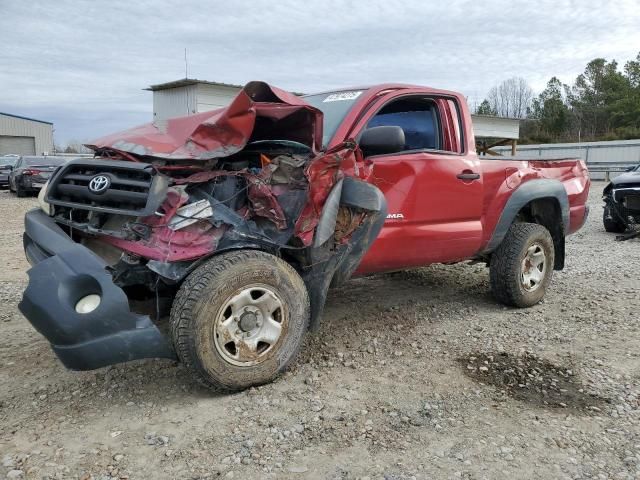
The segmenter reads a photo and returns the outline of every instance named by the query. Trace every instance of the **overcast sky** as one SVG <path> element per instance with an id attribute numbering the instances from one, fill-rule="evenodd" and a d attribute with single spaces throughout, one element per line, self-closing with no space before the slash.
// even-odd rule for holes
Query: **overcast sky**
<path id="1" fill-rule="evenodd" d="M 286 89 L 308 92 L 346 86 L 394 81 L 420 84 L 461 91 L 472 101 L 481 100 L 490 87 L 511 76 L 523 76 L 538 93 L 553 74 L 570 84 L 591 59 L 602 56 L 622 63 L 635 57 L 640 49 L 640 0 L 608 2 L 587 0 L 499 1 L 418 0 L 412 1 L 369 0 L 361 1 L 275 1 L 107 0 L 81 1 L 59 0 L 0 0 L 0 111 L 28 116 L 55 122 L 55 143 L 63 145 L 72 139 L 83 141 L 152 120 L 152 94 L 143 87 L 185 77 L 184 48 L 188 49 L 189 77 L 238 84 L 260 79 Z"/>

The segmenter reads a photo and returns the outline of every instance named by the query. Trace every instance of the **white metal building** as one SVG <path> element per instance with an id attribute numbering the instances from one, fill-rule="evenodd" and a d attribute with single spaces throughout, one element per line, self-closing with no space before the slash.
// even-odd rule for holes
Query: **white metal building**
<path id="1" fill-rule="evenodd" d="M 243 86 L 193 79 L 184 79 L 151 86 L 146 89 L 153 92 L 153 112 L 154 120 L 162 120 L 173 117 L 193 114 L 216 109 L 227 105 L 237 94 Z"/>
<path id="2" fill-rule="evenodd" d="M 27 155 L 45 154 L 53 151 L 53 123 L 1 112 L 0 112 L 0 155 L 12 154 Z"/>

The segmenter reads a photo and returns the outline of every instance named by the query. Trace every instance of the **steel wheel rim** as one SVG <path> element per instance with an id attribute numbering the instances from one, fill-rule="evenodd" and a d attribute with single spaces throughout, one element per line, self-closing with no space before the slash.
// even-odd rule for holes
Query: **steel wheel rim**
<path id="1" fill-rule="evenodd" d="M 253 366 L 263 362 L 269 358 L 283 338 L 286 331 L 288 315 L 284 304 L 272 287 L 264 284 L 251 284 L 240 289 L 228 297 L 222 307 L 218 310 L 213 327 L 213 338 L 216 349 L 223 359 L 232 365 L 241 366 Z"/>
<path id="2" fill-rule="evenodd" d="M 545 276 L 547 267 L 546 254 L 542 245 L 538 243 L 534 243 L 528 247 L 521 264 L 521 270 L 520 279 L 522 287 L 525 291 L 530 292 L 536 291 L 543 283 Z"/>

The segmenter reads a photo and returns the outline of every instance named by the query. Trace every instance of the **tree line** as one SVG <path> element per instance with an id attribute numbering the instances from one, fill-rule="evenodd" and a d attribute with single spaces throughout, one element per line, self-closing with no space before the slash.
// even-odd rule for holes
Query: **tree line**
<path id="1" fill-rule="evenodd" d="M 545 89 L 537 96 L 523 78 L 511 78 L 492 88 L 482 103 L 476 107 L 475 113 L 479 114 L 521 118 L 521 143 L 542 143 L 629 139 L 640 138 L 640 52 L 634 60 L 628 60 L 620 70 L 617 60 L 608 61 L 603 58 L 596 58 L 588 63 L 583 73 L 576 78 L 572 85 L 563 84 L 555 75 L 549 80 Z"/>

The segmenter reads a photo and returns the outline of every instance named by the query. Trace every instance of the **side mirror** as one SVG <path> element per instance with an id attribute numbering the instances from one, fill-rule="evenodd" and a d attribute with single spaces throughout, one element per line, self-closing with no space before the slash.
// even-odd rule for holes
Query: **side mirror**
<path id="1" fill-rule="evenodd" d="M 636 166 L 630 166 L 625 169 L 625 172 L 629 172 L 633 171 L 638 167 Z"/>
<path id="2" fill-rule="evenodd" d="M 393 153 L 403 151 L 405 144 L 405 135 L 403 129 L 398 126 L 377 126 L 365 130 L 362 134 L 359 143 L 360 147 L 366 155 L 373 155 Z"/>

